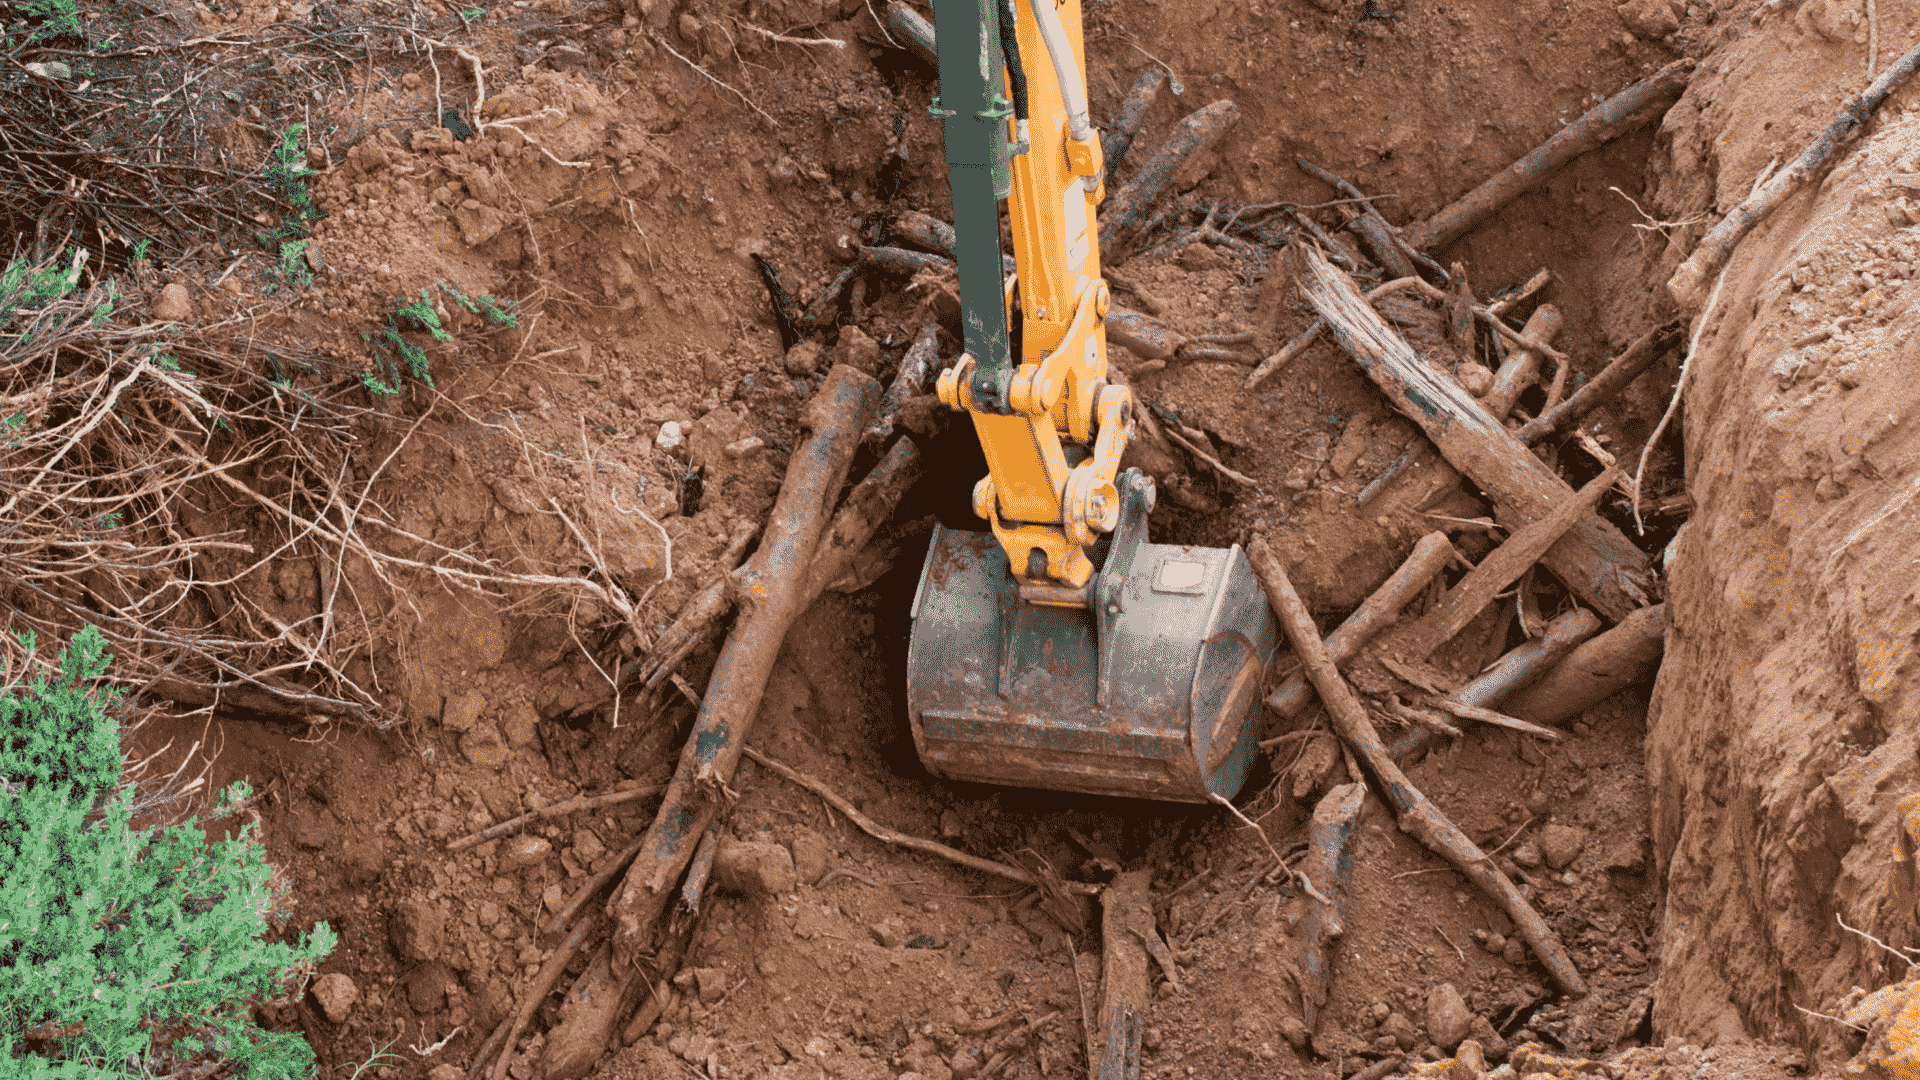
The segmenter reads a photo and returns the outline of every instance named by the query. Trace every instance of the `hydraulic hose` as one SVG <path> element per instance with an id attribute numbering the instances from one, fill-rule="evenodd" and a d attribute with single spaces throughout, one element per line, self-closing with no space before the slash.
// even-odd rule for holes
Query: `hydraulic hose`
<path id="1" fill-rule="evenodd" d="M 1064 27 L 1051 0 L 1028 0 L 1046 46 L 1067 111 L 1071 136 L 1076 140 L 1088 139 L 1092 136 L 1085 84 Z"/>
<path id="2" fill-rule="evenodd" d="M 1016 142 L 1023 145 L 1028 141 L 1029 123 L 1029 101 L 1027 80 L 1020 54 L 1016 30 L 1016 17 L 1012 0 L 998 0 L 999 32 L 1005 64 L 1012 89 L 1014 110 L 1016 121 Z"/>

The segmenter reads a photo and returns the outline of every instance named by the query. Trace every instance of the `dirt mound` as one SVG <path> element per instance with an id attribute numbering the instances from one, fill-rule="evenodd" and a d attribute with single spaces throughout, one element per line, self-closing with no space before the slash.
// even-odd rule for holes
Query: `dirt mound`
<path id="1" fill-rule="evenodd" d="M 1673 629 L 1649 720 L 1648 761 L 1656 852 L 1668 892 L 1655 1029 L 1698 1040 L 1791 1032 L 1803 1045 L 1846 1056 L 1861 1037 L 1833 1019 L 1854 987 L 1875 989 L 1906 971 L 1866 933 L 1895 945 L 1914 940 L 1917 926 L 1906 799 L 1920 781 L 1912 660 L 1920 616 L 1912 575 L 1920 436 L 1915 435 L 1913 268 L 1920 244 L 1904 182 L 1920 162 L 1920 130 L 1911 89 L 1898 92 L 1865 138 L 1819 185 L 1798 195 L 1743 243 L 1701 325 L 1684 406 L 1689 491 L 1697 512 L 1671 549 Z M 1753 33 L 1728 45 L 1665 122 L 1661 214 L 1677 221 L 1736 204 L 1770 162 L 1788 160 L 1864 81 L 1868 38 L 1857 4 L 1809 3 L 1753 11 Z M 1888 62 L 1886 41 L 1912 41 L 1915 9 L 1879 10 L 1880 63 Z"/>

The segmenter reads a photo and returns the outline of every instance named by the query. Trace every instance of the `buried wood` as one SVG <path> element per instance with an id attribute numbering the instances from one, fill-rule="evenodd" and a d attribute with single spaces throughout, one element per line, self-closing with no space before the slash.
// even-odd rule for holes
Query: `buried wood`
<path id="1" fill-rule="evenodd" d="M 1575 716 L 1634 683 L 1651 676 L 1659 669 L 1668 622 L 1667 606 L 1663 603 L 1636 611 L 1614 628 L 1571 649 L 1568 655 L 1505 703 L 1506 712 L 1539 723 L 1552 723 Z"/>
<path id="2" fill-rule="evenodd" d="M 911 438 L 900 438 L 862 480 L 852 488 L 822 536 L 806 571 L 803 607 L 812 603 L 820 594 L 847 576 L 856 558 L 881 526 L 893 513 L 908 489 L 923 476 L 926 465 L 925 458 Z"/>
<path id="3" fill-rule="evenodd" d="M 1602 102 L 1538 147 L 1428 219 L 1405 228 L 1402 236 L 1411 247 L 1428 252 L 1443 248 L 1525 192 L 1543 182 L 1568 161 L 1662 116 L 1682 95 L 1695 61 L 1683 58 Z"/>
<path id="4" fill-rule="evenodd" d="M 1140 168 L 1131 181 L 1110 197 L 1100 213 L 1099 245 L 1114 263 L 1123 262 L 1123 242 L 1145 219 L 1163 195 L 1182 166 L 1217 142 L 1239 118 L 1240 110 L 1230 99 L 1222 99 L 1191 113 L 1179 123 L 1160 149 Z"/>
<path id="5" fill-rule="evenodd" d="M 724 644 L 681 758 L 643 846 L 608 908 L 614 923 L 613 969 L 624 976 L 641 957 L 693 853 L 693 846 L 715 817 L 751 729 L 782 641 L 806 605 L 806 572 L 862 434 L 882 391 L 876 380 L 846 365 L 836 365 L 801 414 L 810 436 L 793 454 L 759 549 L 738 575 L 743 610 Z"/>
<path id="6" fill-rule="evenodd" d="M 1696 245 L 1693 251 L 1666 284 L 1670 295 L 1682 308 L 1697 309 L 1703 301 L 1708 282 L 1718 276 L 1739 243 L 1765 218 L 1819 171 L 1838 146 L 1864 124 L 1894 90 L 1920 67 L 1920 45 L 1916 45 L 1842 108 L 1838 116 L 1803 149 L 1802 153 L 1730 212 Z"/>
<path id="7" fill-rule="evenodd" d="M 1683 326 L 1676 320 L 1650 331 L 1634 342 L 1592 379 L 1560 403 L 1545 410 L 1515 433 L 1517 440 L 1529 446 L 1567 429 L 1598 405 L 1612 398 L 1681 341 Z"/>
<path id="8" fill-rule="evenodd" d="M 1040 878 L 1018 867 L 969 854 L 939 843 L 895 831 L 868 818 L 850 802 L 819 781 L 749 746 L 744 754 L 760 765 L 819 796 L 863 831 L 886 843 L 942 858 L 968 868 L 1036 888 L 1042 885 Z M 1086 883 L 1069 881 L 1063 883 L 1067 891 L 1083 895 L 1091 895 L 1099 891 L 1098 887 Z"/>
<path id="9" fill-rule="evenodd" d="M 1315 251 L 1307 250 L 1301 288 L 1349 353 L 1402 414 L 1420 426 L 1443 456 L 1490 497 L 1501 523 L 1514 530 L 1552 514 L 1572 492 L 1567 483 L 1522 444 L 1457 384 L 1422 360 L 1393 328 L 1379 317 L 1351 281 Z M 1652 580 L 1646 557 L 1620 530 L 1589 511 L 1582 515 L 1542 560 L 1574 593 L 1608 619 L 1619 620 L 1648 601 Z"/>
<path id="10" fill-rule="evenodd" d="M 1359 655 L 1361 648 L 1399 617 L 1401 609 L 1425 588 L 1452 561 L 1459 557 L 1444 533 L 1436 532 L 1423 536 L 1400 567 L 1324 640 L 1325 648 L 1336 664 L 1344 664 Z M 1303 670 L 1294 672 L 1264 701 L 1267 708 L 1277 716 L 1288 720 L 1298 716 L 1313 700 L 1313 691 Z M 1267 740 L 1263 747 L 1278 741 Z"/>
<path id="11" fill-rule="evenodd" d="M 938 63 L 935 28 L 924 16 L 902 0 L 888 0 L 881 9 L 880 24 L 890 40 L 900 45 L 929 66 L 937 69 Z"/>
<path id="12" fill-rule="evenodd" d="M 1100 1046 L 1090 1048 L 1090 1059 L 1102 1063 L 1093 1080 L 1131 1080 L 1139 1074 L 1140 1040 L 1149 1004 L 1148 957 L 1142 933 L 1154 933 L 1149 869 L 1121 872 L 1101 891 L 1102 925 L 1102 978 L 1094 1030 L 1100 1033 Z"/>
<path id="13" fill-rule="evenodd" d="M 1308 911 L 1299 929 L 1304 955 L 1301 1017 L 1310 1036 L 1321 1010 L 1325 1007 L 1332 978 L 1332 964 L 1339 940 L 1344 934 L 1345 904 L 1352 881 L 1354 848 L 1367 790 L 1365 784 L 1356 782 L 1336 786 L 1316 805 L 1307 829 L 1308 850 L 1296 871 L 1316 886 L 1317 894 L 1310 896 Z"/>
<path id="14" fill-rule="evenodd" d="M 1417 276 L 1414 264 L 1396 234 L 1395 230 L 1369 201 L 1341 203 L 1338 208 L 1349 230 L 1359 238 L 1373 261 L 1385 270 L 1389 278 L 1398 279 Z M 1363 200 L 1367 198 L 1360 190 L 1343 178 L 1297 155 L 1295 161 L 1298 168 L 1351 199 Z"/>
<path id="15" fill-rule="evenodd" d="M 470 1063 L 468 1069 L 469 1080 L 476 1080 L 485 1073 L 488 1060 L 498 1053 L 497 1063 L 492 1070 L 494 1080 L 505 1078 L 513 1054 L 514 1044 L 539 1005 L 551 991 L 587 938 L 601 924 L 597 914 L 580 920 L 542 966 L 512 1013 L 501 1021 Z"/>
<path id="16" fill-rule="evenodd" d="M 876 416 L 866 429 L 865 436 L 869 441 L 882 441 L 892 435 L 899 409 L 907 400 L 924 392 L 927 376 L 938 364 L 937 324 L 929 321 L 920 328 L 903 357 L 895 377 L 885 393 Z"/>
<path id="17" fill-rule="evenodd" d="M 1504 419 L 1522 393 L 1537 380 L 1543 355 L 1537 351 L 1523 347 L 1511 353 L 1495 374 L 1493 385 L 1481 399 L 1481 403 L 1495 419 Z M 1523 334 L 1535 340 L 1551 343 L 1564 322 L 1560 309 L 1551 304 L 1545 303 L 1538 306 L 1523 328 Z"/>
<path id="18" fill-rule="evenodd" d="M 1582 997 L 1588 992 L 1584 980 L 1552 929 L 1483 852 L 1415 788 L 1390 757 L 1359 701 L 1354 697 L 1325 648 L 1310 615 L 1264 536 L 1256 536 L 1246 553 L 1283 630 L 1318 691 L 1338 733 L 1364 765 L 1383 800 L 1394 812 L 1402 830 L 1445 858 L 1500 904 L 1556 982 L 1572 997 Z"/>
<path id="19" fill-rule="evenodd" d="M 1157 66 L 1149 66 L 1139 75 L 1122 100 L 1111 125 L 1102 135 L 1103 155 L 1108 176 L 1115 175 L 1126 158 L 1145 116 L 1157 99 L 1160 88 L 1168 81 L 1167 71 Z"/>
<path id="20" fill-rule="evenodd" d="M 1551 549 L 1621 476 L 1620 468 L 1614 465 L 1566 499 L 1549 514 L 1520 529 L 1443 595 L 1437 606 L 1418 621 L 1397 630 L 1384 647 L 1408 659 L 1423 659 L 1470 623 L 1493 599 L 1516 581 Z"/>

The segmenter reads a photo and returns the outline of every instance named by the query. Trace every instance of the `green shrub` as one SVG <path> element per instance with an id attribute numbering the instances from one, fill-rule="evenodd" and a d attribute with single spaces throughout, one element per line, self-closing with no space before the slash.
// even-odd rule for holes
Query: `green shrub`
<path id="1" fill-rule="evenodd" d="M 131 828 L 134 794 L 123 782 L 118 724 L 107 712 L 116 695 L 89 686 L 107 670 L 104 636 L 91 626 L 78 633 L 61 658 L 58 678 L 35 677 L 23 684 L 2 670 L 0 698 L 0 1075 L 30 1079 L 153 1075 L 156 1031 L 170 1037 L 174 1061 L 204 1053 L 238 1064 L 249 1078 L 305 1077 L 312 1073 L 314 1054 L 299 1034 L 263 1032 L 247 1016 L 250 1000 L 277 995 L 331 951 L 336 938 L 323 922 L 299 944 L 269 944 L 261 940 L 277 898 L 264 850 L 245 825 L 233 839 L 209 842 L 195 821 L 146 831 Z M 235 784 L 216 817 L 247 793 Z"/>

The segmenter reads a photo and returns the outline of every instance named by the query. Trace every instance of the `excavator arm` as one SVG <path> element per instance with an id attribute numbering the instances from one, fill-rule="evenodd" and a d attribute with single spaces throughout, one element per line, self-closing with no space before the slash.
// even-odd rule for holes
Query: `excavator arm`
<path id="1" fill-rule="evenodd" d="M 1133 402 L 1127 388 L 1108 384 L 1104 322 L 1111 296 L 1101 275 L 1095 208 L 1104 196 L 1102 149 L 1087 112 L 1080 0 L 934 0 L 942 90 L 933 112 L 943 119 L 952 181 L 966 352 L 938 379 L 938 394 L 945 405 L 969 412 L 990 470 L 974 489 L 973 509 L 989 522 L 1024 596 L 1033 602 L 1085 603 L 1084 590 L 1096 569 L 1085 550 L 1119 523 L 1118 468 L 1131 431 Z M 1016 269 L 1013 281 L 1001 282 L 998 201 L 1007 198 Z"/>

